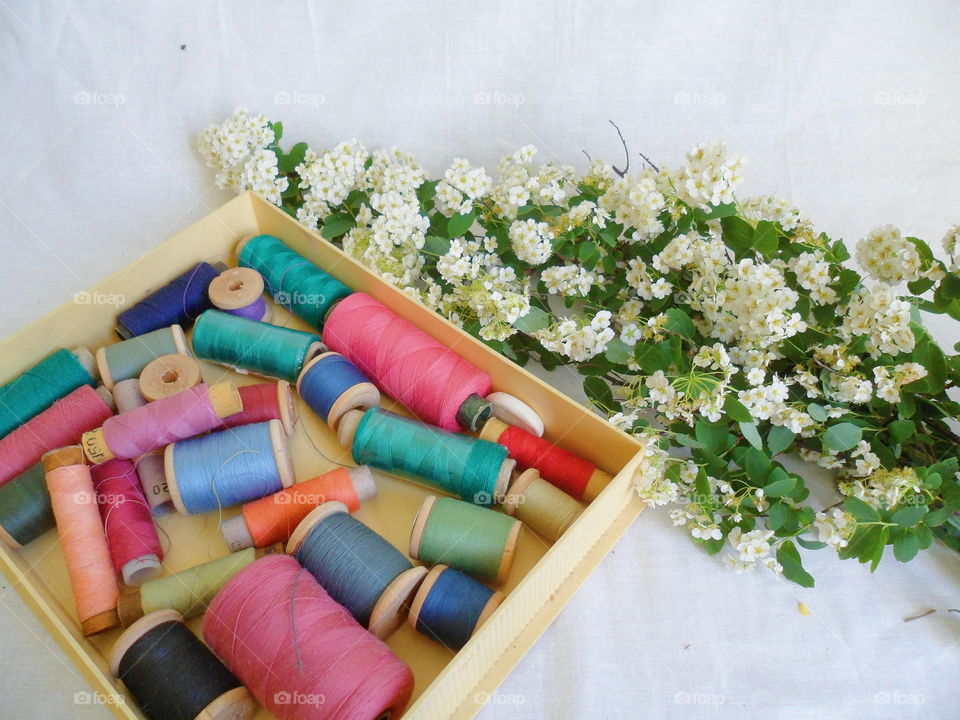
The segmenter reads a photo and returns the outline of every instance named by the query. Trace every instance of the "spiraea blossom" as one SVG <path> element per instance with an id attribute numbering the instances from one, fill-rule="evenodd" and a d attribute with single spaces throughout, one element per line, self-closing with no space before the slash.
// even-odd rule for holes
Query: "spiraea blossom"
<path id="1" fill-rule="evenodd" d="M 872 229 L 868 235 L 856 244 L 856 259 L 866 272 L 879 281 L 892 285 L 918 279 L 921 271 L 921 258 L 915 246 L 901 235 L 900 230 L 892 225 L 886 225 Z"/>

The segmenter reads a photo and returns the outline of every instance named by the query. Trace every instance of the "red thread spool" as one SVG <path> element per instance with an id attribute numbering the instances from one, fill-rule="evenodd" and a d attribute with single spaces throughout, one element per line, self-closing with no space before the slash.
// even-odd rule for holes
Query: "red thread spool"
<path id="1" fill-rule="evenodd" d="M 523 468 L 534 468 L 538 470 L 542 478 L 577 499 L 590 502 L 610 483 L 611 477 L 588 461 L 545 440 L 537 437 L 517 427 L 508 425 L 492 417 L 484 426 L 480 434 L 482 439 L 501 444 L 507 448 L 510 456 Z"/>
<path id="2" fill-rule="evenodd" d="M 275 419 L 280 420 L 287 434 L 292 435 L 298 420 L 298 415 L 288 381 L 280 381 L 237 386 L 243 407 L 241 412 L 222 418 L 220 429 L 265 422 Z"/>

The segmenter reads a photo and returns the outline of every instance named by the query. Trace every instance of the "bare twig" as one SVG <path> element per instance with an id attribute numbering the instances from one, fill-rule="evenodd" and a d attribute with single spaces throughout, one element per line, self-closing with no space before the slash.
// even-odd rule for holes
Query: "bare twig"
<path id="1" fill-rule="evenodd" d="M 593 163 L 592 158 L 589 153 L 585 150 L 582 150 L 583 153 L 587 158 L 590 163 Z"/>
<path id="2" fill-rule="evenodd" d="M 931 609 L 915 615 L 904 618 L 903 622 L 910 622 L 917 619 L 927 616 L 936 612 L 936 609 Z"/>
<path id="3" fill-rule="evenodd" d="M 620 129 L 616 123 L 612 120 L 609 120 L 610 123 L 616 130 L 625 152 L 626 164 L 622 171 L 615 166 L 612 166 L 613 171 L 618 174 L 619 177 L 624 177 L 629 170 L 630 156 L 627 145 Z"/>
<path id="4" fill-rule="evenodd" d="M 657 165 L 656 165 L 645 155 L 641 152 L 637 151 L 640 156 L 654 171 L 659 173 L 659 169 Z"/>

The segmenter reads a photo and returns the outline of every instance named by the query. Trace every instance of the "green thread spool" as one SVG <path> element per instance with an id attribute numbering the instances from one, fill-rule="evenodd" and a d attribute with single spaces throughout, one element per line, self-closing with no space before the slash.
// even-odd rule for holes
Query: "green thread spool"
<path id="1" fill-rule="evenodd" d="M 457 434 L 375 407 L 363 412 L 354 409 L 341 417 L 338 433 L 341 445 L 350 448 L 356 463 L 373 466 L 386 472 L 427 484 L 478 505 L 491 505 L 505 494 L 515 461 L 507 457 L 507 449 L 498 444 Z"/>
<path id="2" fill-rule="evenodd" d="M 46 485 L 44 466 L 40 462 L 0 488 L 0 539 L 13 549 L 20 549 L 56 526 L 50 497 Z"/>
<path id="3" fill-rule="evenodd" d="M 507 495 L 502 504 L 505 511 L 521 520 L 525 525 L 550 541 L 556 541 L 585 509 L 584 505 L 563 491 L 541 478 L 537 470 L 531 468 L 520 474 L 510 487 Z"/>
<path id="4" fill-rule="evenodd" d="M 502 584 L 507 580 L 514 560 L 517 545 L 522 529 L 521 521 L 495 511 L 450 498 L 427 496 L 418 512 L 411 534 L 409 552 L 411 557 L 428 564 L 442 564 L 459 569 L 466 573 L 495 584 Z"/>
<path id="5" fill-rule="evenodd" d="M 197 357 L 230 366 L 242 373 L 248 371 L 270 378 L 275 378 L 295 382 L 306 363 L 325 349 L 318 335 L 248 319 L 217 310 L 206 310 L 196 321 L 192 338 L 193 348 Z"/>
<path id="6" fill-rule="evenodd" d="M 61 349 L 35 364 L 24 373 L 0 387 L 0 437 L 5 436 L 48 408 L 56 401 L 85 384 L 95 387 L 96 383 L 93 357 L 84 347 L 71 350 Z"/>
<path id="7" fill-rule="evenodd" d="M 353 293 L 351 289 L 287 246 L 276 237 L 269 235 L 258 235 L 243 241 L 238 247 L 238 264 L 258 271 L 263 277 L 268 292 L 275 302 L 302 318 L 313 327 L 321 330 L 326 315 L 335 303 Z"/>
<path id="8" fill-rule="evenodd" d="M 147 365 L 155 359 L 165 355 L 189 355 L 183 329 L 178 325 L 172 325 L 101 348 L 96 353 L 97 365 L 105 386 L 110 389 L 120 381 L 138 377 Z"/>

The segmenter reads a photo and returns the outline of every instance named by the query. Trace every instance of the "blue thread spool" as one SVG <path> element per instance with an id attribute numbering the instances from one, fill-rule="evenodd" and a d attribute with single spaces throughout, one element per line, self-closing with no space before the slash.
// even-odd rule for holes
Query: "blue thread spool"
<path id="1" fill-rule="evenodd" d="M 358 622 L 383 640 L 402 624 L 414 595 L 427 572 L 423 566 L 413 567 L 409 559 L 377 533 L 350 515 L 346 505 L 338 501 L 325 502 L 311 511 L 297 527 L 288 542 L 287 549 L 317 580 L 334 599 L 348 609 Z"/>
<path id="2" fill-rule="evenodd" d="M 293 465 L 287 442 L 287 437 L 279 420 L 236 427 L 170 444 L 164 452 L 164 465 L 167 484 L 175 509 L 182 514 L 194 514 L 241 504 L 279 491 L 292 485 L 294 481 Z"/>
<path id="3" fill-rule="evenodd" d="M 459 650 L 499 606 L 505 597 L 502 592 L 494 591 L 465 574 L 441 564 L 434 567 L 423 581 L 414 599 L 407 621 L 415 630 L 453 650 Z"/>
<path id="4" fill-rule="evenodd" d="M 349 411 L 361 408 L 367 408 L 379 405 L 380 399 L 380 392 L 353 363 L 339 353 L 328 352 L 318 356 L 306 364 L 296 384 L 298 391 L 305 402 L 330 428 L 336 431 L 341 418 Z"/>
<path id="5" fill-rule="evenodd" d="M 188 328 L 200 314 L 211 305 L 207 293 L 210 283 L 225 267 L 221 262 L 214 265 L 205 262 L 201 262 L 117 316 L 117 332 L 124 340 L 175 324 Z"/>

